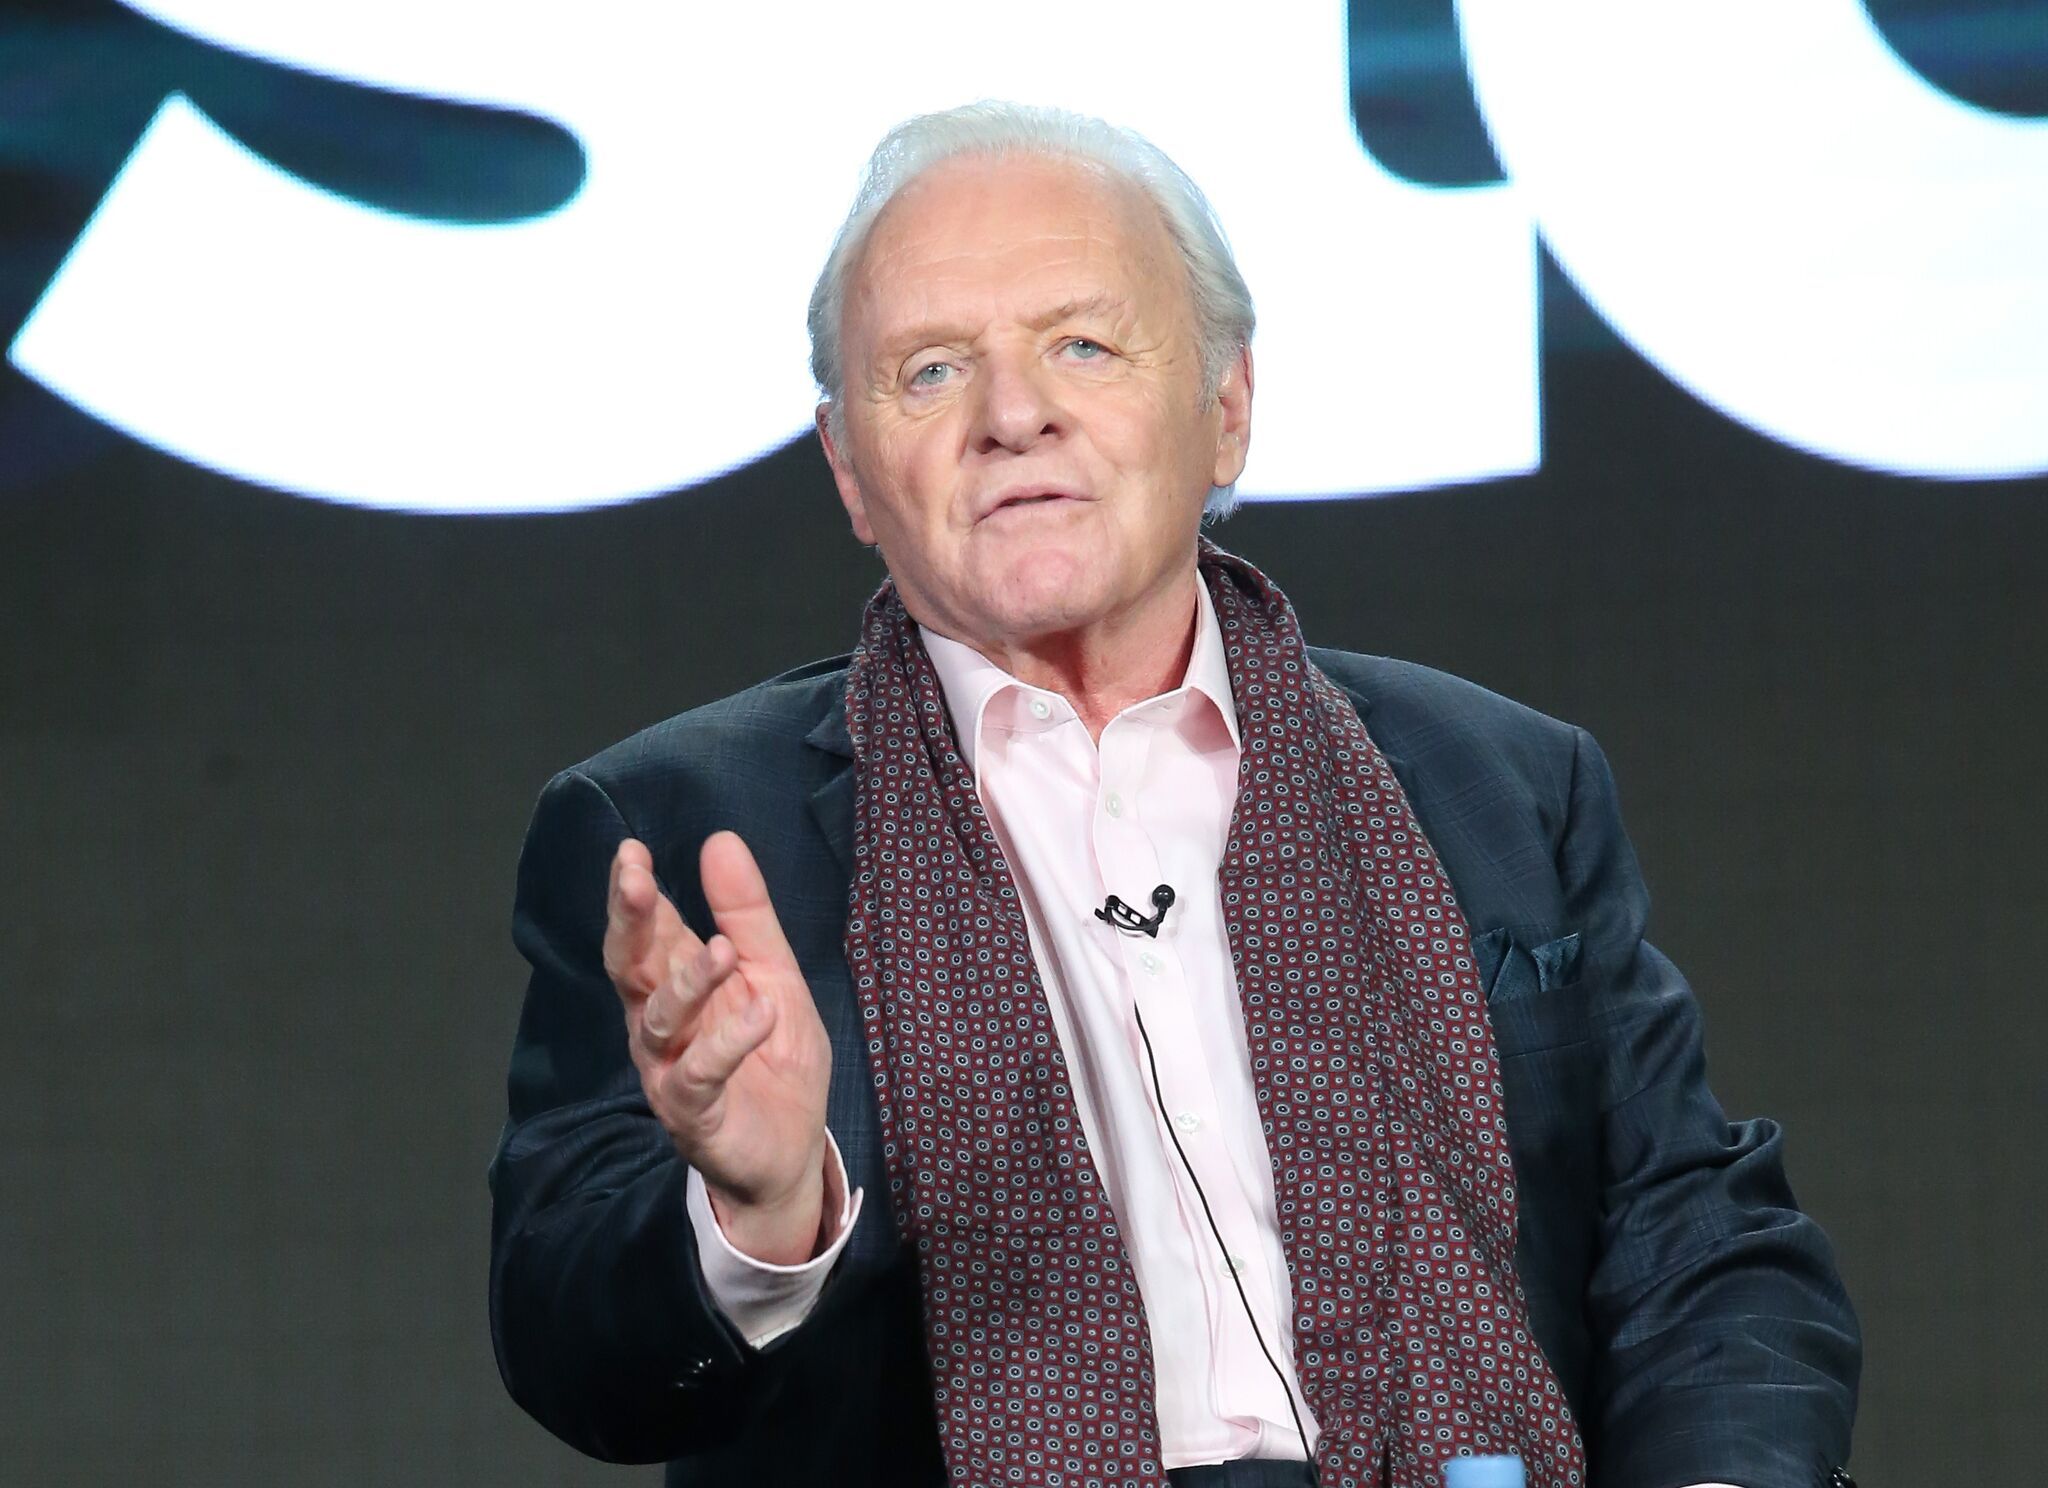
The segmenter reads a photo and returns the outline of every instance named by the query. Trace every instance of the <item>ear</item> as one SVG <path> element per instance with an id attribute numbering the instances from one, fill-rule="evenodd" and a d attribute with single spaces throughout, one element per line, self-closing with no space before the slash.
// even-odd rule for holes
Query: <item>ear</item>
<path id="1" fill-rule="evenodd" d="M 830 416 L 833 405 L 828 401 L 817 405 L 814 414 L 814 422 L 843 506 L 847 512 L 854 536 L 862 544 L 873 547 L 877 541 L 867 519 L 857 477 L 849 460 L 833 434 Z"/>
<path id="2" fill-rule="evenodd" d="M 1249 444 L 1253 383 L 1253 370 L 1250 347 L 1243 346 L 1226 370 L 1217 392 L 1217 403 L 1221 413 L 1212 479 L 1212 486 L 1228 486 L 1235 483 L 1244 470 Z"/>

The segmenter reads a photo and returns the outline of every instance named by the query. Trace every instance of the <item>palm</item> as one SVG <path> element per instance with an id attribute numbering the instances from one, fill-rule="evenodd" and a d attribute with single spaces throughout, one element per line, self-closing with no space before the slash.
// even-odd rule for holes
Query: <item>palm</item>
<path id="1" fill-rule="evenodd" d="M 718 933 L 702 941 L 654 886 L 648 854 L 636 841 L 622 844 L 613 869 L 612 916 L 605 947 L 607 968 L 626 1005 L 629 1041 L 649 1104 L 681 1153 L 710 1187 L 751 1203 L 774 1204 L 819 1172 L 831 1048 L 800 969 L 780 927 L 758 867 L 740 838 L 725 832 L 706 841 L 700 878 Z M 767 1009 L 760 1020 L 748 1018 L 756 1004 Z"/>
<path id="2" fill-rule="evenodd" d="M 783 955 L 755 958 L 742 951 L 734 975 L 711 998 L 707 1016 L 715 1018 L 741 1004 L 745 993 L 761 996 L 775 1009 L 770 1032 L 706 1103 L 677 1112 L 677 1143 L 694 1149 L 693 1163 L 713 1186 L 739 1193 L 775 1193 L 794 1182 L 824 1129 L 831 1048 L 804 978 L 784 946 Z M 720 933 L 734 936 L 720 915 Z"/>

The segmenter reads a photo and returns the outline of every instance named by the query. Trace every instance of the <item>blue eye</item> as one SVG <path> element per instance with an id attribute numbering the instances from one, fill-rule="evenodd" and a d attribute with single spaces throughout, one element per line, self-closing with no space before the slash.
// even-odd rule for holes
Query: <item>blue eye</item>
<path id="1" fill-rule="evenodd" d="M 1098 354 L 1103 354 L 1106 350 L 1100 344 L 1084 338 L 1078 338 L 1068 343 L 1068 349 L 1088 360 L 1094 360 Z"/>
<path id="2" fill-rule="evenodd" d="M 936 386 L 951 369 L 949 365 L 944 363 L 931 363 L 921 368 L 912 375 L 910 381 L 913 386 L 926 387 Z M 932 373 L 942 374 L 940 377 L 927 377 Z"/>

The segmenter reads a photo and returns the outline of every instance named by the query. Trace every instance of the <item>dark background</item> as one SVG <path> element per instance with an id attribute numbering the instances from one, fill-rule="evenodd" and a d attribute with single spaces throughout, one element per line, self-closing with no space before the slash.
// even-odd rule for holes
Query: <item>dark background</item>
<path id="1" fill-rule="evenodd" d="M 495 1380 L 485 1319 L 486 1187 L 524 969 L 507 937 L 513 867 L 532 798 L 552 771 L 655 719 L 848 644 L 879 567 L 849 536 L 811 439 L 692 492 L 579 515 L 465 520 L 361 512 L 233 483 L 104 431 L 8 369 L 0 372 L 0 1027 L 0 1482 L 605 1484 L 652 1477 L 581 1460 L 518 1413 Z M 2047 1387 L 2042 1152 L 2048 730 L 2048 479 L 1947 485 L 1853 472 L 1769 443 L 1698 405 L 1600 330 L 1555 273 L 1546 277 L 1546 463 L 1538 476 L 1413 496 L 1252 507 L 1216 533 L 1288 588 L 1312 640 L 1426 660 L 1592 728 L 1610 753 L 1656 903 L 1651 934 L 1690 975 L 1708 1014 L 1712 1076 L 1731 1114 L 1781 1118 L 1796 1191 L 1834 1237 L 1869 1346 L 1856 1464 L 1865 1486 L 2032 1481 Z M 124 152 L 54 127 L 85 104 L 17 88 L 1 125 L 6 339 Z M 75 8 L 89 26 L 41 31 L 42 5 L 0 40 L 149 45 L 113 7 Z M 2006 106 L 2039 109 L 2041 70 L 2005 69 Z M 1361 127 L 1432 105 L 1361 97 Z M 0 85 L 40 75 L 3 48 Z"/>

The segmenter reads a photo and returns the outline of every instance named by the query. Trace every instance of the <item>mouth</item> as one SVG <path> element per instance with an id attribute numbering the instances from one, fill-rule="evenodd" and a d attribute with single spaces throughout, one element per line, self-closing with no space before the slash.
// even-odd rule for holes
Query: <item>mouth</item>
<path id="1" fill-rule="evenodd" d="M 1002 493 L 984 507 L 983 520 L 1002 514 L 1053 510 L 1076 507 L 1092 499 L 1062 487 L 1026 487 Z"/>

